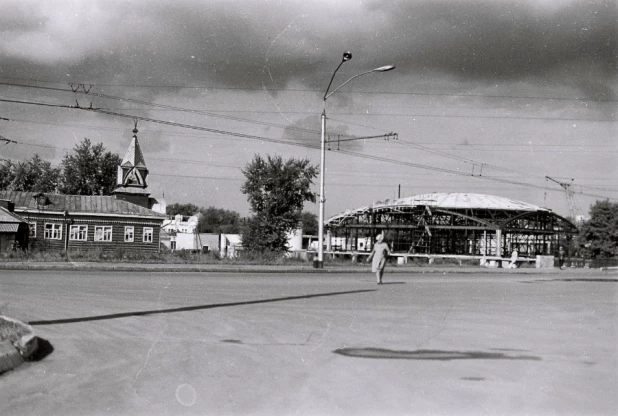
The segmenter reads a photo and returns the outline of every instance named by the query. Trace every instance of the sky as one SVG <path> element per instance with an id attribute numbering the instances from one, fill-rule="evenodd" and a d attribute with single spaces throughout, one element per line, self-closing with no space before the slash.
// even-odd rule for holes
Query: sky
<path id="1" fill-rule="evenodd" d="M 460 0 L 318 1 L 105 0 L 0 0 L 0 137 L 0 159 L 23 161 L 37 154 L 56 165 L 85 137 L 122 157 L 130 143 L 136 120 L 139 140 L 148 167 L 150 194 L 168 202 L 229 209 L 248 216 L 249 206 L 241 188 L 244 178 L 242 170 L 256 155 L 308 159 L 317 167 L 320 163 L 320 114 L 326 113 L 325 205 L 326 217 L 388 199 L 435 192 L 458 192 L 497 195 L 552 209 L 560 215 L 586 214 L 597 199 L 618 200 L 618 145 L 617 8 L 615 0 Z M 337 70 L 330 92 L 360 74 L 324 101 L 325 91 L 346 50 L 353 56 Z M 385 65 L 396 65 L 390 72 L 366 72 Z M 317 204 L 307 203 L 304 210 L 317 213 Z M 319 189 L 319 176 L 313 181 L 316 194 Z"/>

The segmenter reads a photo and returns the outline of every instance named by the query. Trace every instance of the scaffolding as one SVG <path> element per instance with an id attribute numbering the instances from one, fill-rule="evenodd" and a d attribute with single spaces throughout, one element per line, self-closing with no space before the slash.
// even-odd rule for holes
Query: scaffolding
<path id="1" fill-rule="evenodd" d="M 477 205 L 467 207 L 461 203 L 451 206 L 447 204 L 423 203 L 423 198 L 405 200 L 398 200 L 388 203 L 379 203 L 331 218 L 326 224 L 332 251 L 369 252 L 377 234 L 383 233 L 394 253 L 417 255 L 509 256 L 513 250 L 517 250 L 521 256 L 554 255 L 560 245 L 577 233 L 576 225 L 549 210 L 525 204 L 507 204 L 484 207 Z"/>

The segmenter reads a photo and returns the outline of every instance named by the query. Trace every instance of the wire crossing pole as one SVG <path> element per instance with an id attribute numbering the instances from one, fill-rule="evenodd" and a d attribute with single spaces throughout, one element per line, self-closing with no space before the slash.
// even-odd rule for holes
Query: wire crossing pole
<path id="1" fill-rule="evenodd" d="M 396 68 L 392 65 L 383 66 L 355 75 L 333 90 L 329 93 L 330 88 L 337 72 L 343 63 L 351 59 L 353 55 L 349 52 L 344 52 L 343 56 L 341 61 L 333 73 L 323 98 L 323 111 L 321 117 L 321 152 L 320 175 L 320 189 L 318 235 L 318 248 L 317 259 L 315 259 L 313 264 L 314 268 L 323 268 L 324 254 L 324 214 L 325 192 L 324 188 L 325 176 L 325 160 L 326 138 L 326 100 L 341 88 L 357 77 L 374 72 L 386 72 Z"/>

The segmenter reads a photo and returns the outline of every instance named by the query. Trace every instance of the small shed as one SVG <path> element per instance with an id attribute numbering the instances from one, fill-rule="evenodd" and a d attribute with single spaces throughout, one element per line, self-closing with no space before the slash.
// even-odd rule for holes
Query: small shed
<path id="1" fill-rule="evenodd" d="M 219 247 L 220 251 L 222 257 L 227 258 L 233 258 L 237 256 L 239 250 L 242 250 L 242 237 L 238 234 L 221 234 L 220 239 L 220 243 Z"/>
<path id="2" fill-rule="evenodd" d="M 18 248 L 26 249 L 28 245 L 29 229 L 27 222 L 13 212 L 14 206 L 13 202 L 6 200 L 0 200 L 0 253 Z"/>

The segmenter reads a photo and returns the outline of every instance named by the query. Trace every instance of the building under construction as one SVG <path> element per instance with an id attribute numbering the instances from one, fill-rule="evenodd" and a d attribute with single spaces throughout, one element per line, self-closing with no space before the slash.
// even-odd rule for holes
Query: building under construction
<path id="1" fill-rule="evenodd" d="M 330 238 L 326 238 L 327 252 L 369 252 L 377 234 L 383 233 L 395 254 L 407 256 L 437 256 L 508 257 L 513 250 L 517 250 L 520 257 L 534 257 L 538 255 L 555 255 L 560 245 L 566 244 L 578 230 L 573 223 L 547 209 L 522 202 L 490 195 L 459 193 L 432 193 L 375 203 L 370 206 L 347 211 L 329 219 L 325 225 Z"/>

